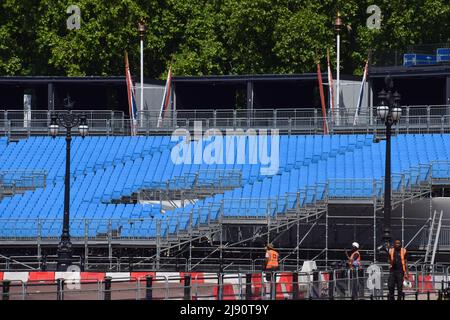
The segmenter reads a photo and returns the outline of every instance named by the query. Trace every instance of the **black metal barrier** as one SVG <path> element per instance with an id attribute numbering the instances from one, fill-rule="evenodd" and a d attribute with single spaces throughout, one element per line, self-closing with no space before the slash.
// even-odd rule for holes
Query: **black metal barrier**
<path id="1" fill-rule="evenodd" d="M 236 274 L 191 274 L 187 273 L 179 275 L 147 275 L 118 278 L 114 279 L 114 288 L 112 284 L 112 277 L 106 277 L 101 280 L 80 280 L 80 284 L 84 283 L 97 284 L 84 287 L 78 286 L 73 290 L 63 279 L 49 280 L 44 279 L 24 281 L 6 279 L 0 282 L 1 300 L 28 299 L 32 296 L 43 294 L 52 299 L 62 300 L 84 295 L 90 297 L 97 293 L 97 299 L 111 300 L 116 299 L 179 299 L 190 300 L 215 299 L 224 300 L 245 299 L 250 300 L 303 299 L 320 300 L 361 299 L 384 300 L 389 298 L 385 286 L 387 282 L 381 282 L 382 287 L 378 289 L 366 287 L 364 274 L 346 269 L 342 270 L 302 272 L 276 272 Z M 411 300 L 449 300 L 448 276 L 442 277 L 428 286 L 420 282 L 422 278 L 415 276 L 401 298 Z M 45 290 L 36 287 L 44 286 Z"/>
<path id="2" fill-rule="evenodd" d="M 267 274 L 269 275 L 269 278 L 267 279 L 270 285 L 270 298 L 271 300 L 275 300 L 277 295 L 277 290 L 276 292 L 277 286 L 276 287 L 277 279 L 277 274 L 274 272 L 270 272 L 270 270 Z"/>
<path id="3" fill-rule="evenodd" d="M 223 288 L 224 278 L 223 280 L 224 274 L 222 273 L 221 272 L 218 276 L 218 289 L 217 300 L 222 300 L 223 298 Z"/>
<path id="4" fill-rule="evenodd" d="M 10 281 L 6 280 L 2 282 L 2 300 L 9 300 L 10 292 Z"/>
<path id="5" fill-rule="evenodd" d="M 64 290 L 65 280 L 63 279 L 57 279 L 57 300 L 64 300 Z"/>
<path id="6" fill-rule="evenodd" d="M 334 293 L 335 287 L 334 276 L 334 272 L 330 272 L 329 275 L 329 279 L 328 294 L 329 300 L 334 300 Z"/>
<path id="7" fill-rule="evenodd" d="M 104 282 L 104 300 L 111 300 L 111 286 L 112 278 L 110 277 L 105 277 Z"/>
<path id="8" fill-rule="evenodd" d="M 297 272 L 293 273 L 293 292 L 292 297 L 295 301 L 296 300 L 299 298 L 299 276 Z"/>
<path id="9" fill-rule="evenodd" d="M 337 272 L 336 273 L 336 277 L 335 281 L 336 287 L 336 293 L 339 298 L 345 298 L 347 290 L 347 272 L 346 270 L 342 270 Z"/>
<path id="10" fill-rule="evenodd" d="M 153 298 L 153 292 L 152 288 L 153 284 L 153 277 L 150 275 L 149 274 L 146 278 L 146 300 L 152 300 Z"/>
<path id="11" fill-rule="evenodd" d="M 246 274 L 246 291 L 245 289 L 246 296 L 246 300 L 251 300 L 253 296 L 252 293 L 252 274 Z"/>
<path id="12" fill-rule="evenodd" d="M 447 283 L 447 288 L 445 288 L 444 280 L 442 286 L 443 287 L 442 294 L 443 299 L 450 300 L 450 282 Z"/>
<path id="13" fill-rule="evenodd" d="M 190 300 L 192 299 L 191 292 L 191 276 L 189 275 L 185 275 L 184 280 L 184 300 Z"/>
<path id="14" fill-rule="evenodd" d="M 310 295 L 310 299 L 315 299 L 320 298 L 320 294 L 319 279 L 319 272 L 317 271 L 315 271 L 312 273 L 313 277 L 313 284 L 311 288 Z"/>

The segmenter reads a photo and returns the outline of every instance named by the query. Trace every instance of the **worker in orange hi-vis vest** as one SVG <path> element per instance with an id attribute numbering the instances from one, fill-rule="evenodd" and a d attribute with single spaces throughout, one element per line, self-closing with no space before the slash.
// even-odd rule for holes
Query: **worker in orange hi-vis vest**
<path id="1" fill-rule="evenodd" d="M 279 253 L 275 250 L 273 245 L 269 243 L 266 247 L 265 261 L 264 265 L 264 269 L 266 273 L 266 279 L 270 284 L 270 291 L 273 292 L 273 289 L 275 285 L 276 284 L 272 283 L 272 279 L 274 279 L 274 273 L 278 270 L 279 266 Z"/>
<path id="2" fill-rule="evenodd" d="M 359 252 L 359 245 L 357 242 L 353 242 L 352 245 L 352 250 L 350 255 L 349 256 L 347 252 L 348 260 L 348 264 L 350 269 L 359 269 L 361 265 L 361 256 Z"/>
<path id="3" fill-rule="evenodd" d="M 274 248 L 272 244 L 268 244 L 266 247 L 265 262 L 265 268 L 263 268 L 267 271 L 274 271 L 278 270 L 279 264 L 279 254 Z"/>
<path id="4" fill-rule="evenodd" d="M 408 278 L 407 257 L 407 252 L 405 248 L 403 248 L 400 240 L 394 240 L 394 246 L 389 249 L 388 254 L 388 258 L 390 266 L 390 272 L 388 280 L 388 285 L 389 291 L 388 300 L 394 300 L 395 287 L 397 287 L 398 300 L 404 299 L 403 294 L 403 286 L 404 280 Z"/>

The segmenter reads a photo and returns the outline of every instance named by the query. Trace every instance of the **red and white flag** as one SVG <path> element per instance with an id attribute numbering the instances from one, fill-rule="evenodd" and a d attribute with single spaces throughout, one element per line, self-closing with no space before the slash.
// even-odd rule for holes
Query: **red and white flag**
<path id="1" fill-rule="evenodd" d="M 158 119 L 158 123 L 157 128 L 161 127 L 163 119 L 167 112 L 168 111 L 171 99 L 171 94 L 172 72 L 170 67 L 169 69 L 167 79 L 165 87 L 164 94 Z"/>
<path id="2" fill-rule="evenodd" d="M 136 135 L 137 131 L 136 125 L 137 126 L 136 120 L 137 108 L 137 106 L 135 96 L 134 87 L 130 71 L 129 64 L 128 55 L 126 51 L 125 54 L 125 70 L 126 76 L 127 92 L 128 96 L 129 112 L 131 124 L 131 133 L 132 135 Z"/>
<path id="3" fill-rule="evenodd" d="M 321 69 L 320 66 L 320 62 L 318 62 L 317 65 L 317 69 L 318 81 L 319 89 L 321 104 L 322 111 L 323 117 L 323 126 L 324 134 L 327 135 L 328 133 L 328 127 L 326 113 L 326 106 L 325 102 L 323 86 Z"/>
<path id="4" fill-rule="evenodd" d="M 334 90 L 332 73 L 330 63 L 330 56 L 329 49 L 327 49 L 327 59 L 328 71 L 328 75 L 329 95 L 329 107 L 331 111 L 331 120 L 333 124 L 334 110 L 334 100 L 335 102 L 334 95 Z"/>
<path id="5" fill-rule="evenodd" d="M 353 125 L 355 126 L 357 123 L 359 115 L 361 108 L 364 93 L 364 89 L 367 78 L 368 72 L 368 60 L 367 60 L 364 68 L 364 72 L 360 90 L 358 101 L 355 112 L 354 120 Z"/>

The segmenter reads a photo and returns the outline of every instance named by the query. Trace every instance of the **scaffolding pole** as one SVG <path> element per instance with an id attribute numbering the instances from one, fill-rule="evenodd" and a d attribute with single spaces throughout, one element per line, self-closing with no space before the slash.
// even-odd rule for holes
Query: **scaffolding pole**
<path id="1" fill-rule="evenodd" d="M 328 269 L 328 235 L 329 229 L 328 210 L 328 205 L 326 208 L 325 216 L 326 222 L 325 247 L 325 260 L 326 268 Z"/>
<path id="2" fill-rule="evenodd" d="M 38 230 L 37 247 L 37 255 L 40 262 L 41 259 L 41 232 L 42 226 L 39 218 L 38 220 Z"/>
<path id="3" fill-rule="evenodd" d="M 87 220 L 85 220 L 85 228 L 84 245 L 85 255 L 85 259 L 84 263 L 86 267 L 88 265 L 89 247 L 88 235 L 89 227 L 89 221 Z"/>
<path id="4" fill-rule="evenodd" d="M 267 213 L 267 245 L 271 244 L 270 243 L 270 231 L 271 221 L 269 213 L 267 211 L 266 215 Z"/>
<path id="5" fill-rule="evenodd" d="M 433 199 L 432 192 L 432 183 L 430 183 L 430 187 L 429 192 L 430 196 L 429 197 L 429 206 L 430 220 L 432 217 L 433 208 L 432 199 Z"/>
<path id="6" fill-rule="evenodd" d="M 161 252 L 161 238 L 160 234 L 161 230 L 161 223 L 160 219 L 157 219 L 156 224 L 157 239 L 156 246 L 156 268 L 159 269 L 160 260 Z"/>
<path id="7" fill-rule="evenodd" d="M 189 255 L 188 270 L 191 271 L 192 252 L 192 241 L 189 241 Z M 192 239 L 193 231 L 193 210 L 191 210 L 190 213 L 190 229 L 189 231 L 190 239 Z"/>
<path id="8" fill-rule="evenodd" d="M 109 219 L 108 228 L 108 257 L 110 265 L 110 271 L 112 268 L 112 221 L 113 220 Z"/>
<path id="9" fill-rule="evenodd" d="M 405 208 L 404 199 L 402 202 L 402 211 L 401 226 L 402 224 L 401 236 L 402 246 L 404 246 L 404 229 L 405 223 L 404 225 L 405 213 Z"/>
<path id="10" fill-rule="evenodd" d="M 300 239 L 300 227 L 299 214 L 299 210 L 295 210 L 297 211 L 297 222 L 296 243 L 298 247 Z M 299 250 L 296 250 L 296 267 L 298 271 L 299 269 Z"/>
<path id="11" fill-rule="evenodd" d="M 377 247 L 377 215 L 376 217 L 377 210 L 377 206 L 376 187 L 376 181 L 374 181 L 373 184 L 374 191 L 373 202 L 373 248 L 373 262 L 376 263 L 377 261 L 376 255 Z"/>
<path id="12" fill-rule="evenodd" d="M 221 203 L 221 208 L 219 226 L 220 228 L 219 233 L 220 231 L 219 237 L 220 235 L 219 251 L 220 261 L 219 259 L 220 267 L 220 272 L 224 271 L 223 270 L 223 222 L 224 204 L 224 200 L 222 200 Z"/>

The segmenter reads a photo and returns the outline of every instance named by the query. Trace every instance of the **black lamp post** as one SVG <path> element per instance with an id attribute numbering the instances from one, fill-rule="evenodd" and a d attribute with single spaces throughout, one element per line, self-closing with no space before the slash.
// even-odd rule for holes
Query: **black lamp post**
<path id="1" fill-rule="evenodd" d="M 392 93 L 394 85 L 391 77 L 387 76 L 385 79 L 386 90 L 384 89 L 377 95 L 380 100 L 380 104 L 377 108 L 377 114 L 379 119 L 385 123 L 386 127 L 386 149 L 385 172 L 384 208 L 383 225 L 384 226 L 383 237 L 386 246 L 390 246 L 391 236 L 391 213 L 392 209 L 391 204 L 391 127 L 400 120 L 402 110 L 399 105 L 402 96 L 396 91 Z"/>
<path id="2" fill-rule="evenodd" d="M 69 224 L 70 222 L 70 169 L 71 139 L 71 129 L 78 126 L 80 135 L 84 138 L 88 132 L 88 127 L 86 117 L 84 114 L 79 115 L 72 113 L 72 108 L 74 104 L 71 100 L 69 96 L 64 100 L 64 105 L 67 110 L 67 112 L 60 113 L 52 115 L 49 128 L 49 132 L 54 139 L 57 136 L 60 126 L 66 128 L 66 157 L 65 180 L 64 207 L 63 229 L 57 251 L 57 271 L 66 271 L 72 262 L 72 244 L 70 240 Z"/>

